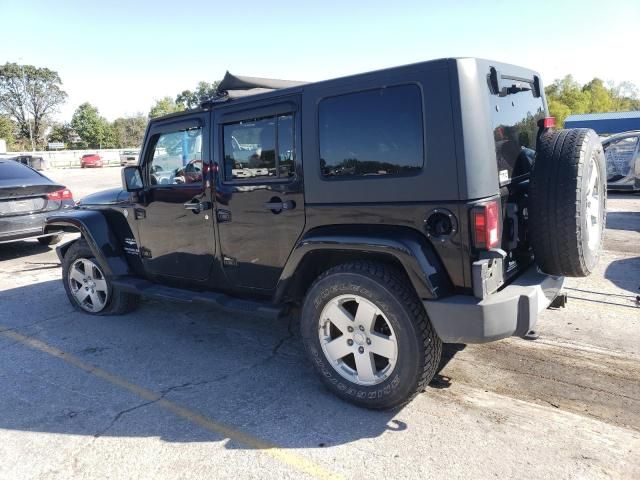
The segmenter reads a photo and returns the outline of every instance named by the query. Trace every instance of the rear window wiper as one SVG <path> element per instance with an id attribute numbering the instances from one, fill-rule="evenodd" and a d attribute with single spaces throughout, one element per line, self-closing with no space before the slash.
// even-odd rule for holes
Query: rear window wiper
<path id="1" fill-rule="evenodd" d="M 534 97 L 540 97 L 540 79 L 535 75 L 533 79 L 529 79 L 501 74 L 496 68 L 492 67 L 491 66 L 488 78 L 492 93 L 503 97 L 525 91 L 532 91 Z"/>

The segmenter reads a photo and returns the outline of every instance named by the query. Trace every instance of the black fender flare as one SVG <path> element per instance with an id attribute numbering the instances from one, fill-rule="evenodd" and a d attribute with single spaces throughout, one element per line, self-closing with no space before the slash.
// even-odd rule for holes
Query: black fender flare
<path id="1" fill-rule="evenodd" d="M 311 230 L 302 237 L 292 251 L 281 274 L 274 297 L 275 302 L 281 302 L 294 281 L 296 272 L 306 256 L 312 253 L 321 251 L 350 252 L 359 254 L 391 257 L 403 267 L 419 298 L 433 300 L 452 293 L 453 285 L 440 259 L 426 237 L 412 228 L 376 226 L 374 234 L 361 226 L 353 228 L 349 226 L 330 226 Z"/>
<path id="2" fill-rule="evenodd" d="M 119 242 L 111 229 L 107 219 L 102 212 L 95 210 L 86 210 L 76 209 L 62 213 L 51 215 L 45 220 L 44 233 L 52 233 L 62 231 L 79 231 L 89 246 L 99 263 L 105 269 L 105 274 L 111 276 L 126 275 L 130 273 L 129 265 L 124 256 L 124 252 Z M 61 262 L 72 241 L 59 246 L 56 250 Z"/>

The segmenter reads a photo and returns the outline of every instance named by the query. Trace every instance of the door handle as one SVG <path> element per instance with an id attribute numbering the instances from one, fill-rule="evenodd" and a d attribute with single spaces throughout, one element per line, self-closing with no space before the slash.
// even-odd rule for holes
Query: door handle
<path id="1" fill-rule="evenodd" d="M 280 211 L 287 210 L 293 210 L 297 204 L 292 200 L 284 201 L 284 202 L 277 199 L 272 199 L 272 201 L 264 203 L 264 208 L 271 211 L 279 213 Z"/>
<path id="2" fill-rule="evenodd" d="M 197 202 L 188 202 L 183 204 L 185 209 L 193 211 L 194 213 L 198 213 L 202 211 L 210 209 L 212 206 L 211 202 L 206 201 L 204 202 L 199 202 L 195 201 Z"/>

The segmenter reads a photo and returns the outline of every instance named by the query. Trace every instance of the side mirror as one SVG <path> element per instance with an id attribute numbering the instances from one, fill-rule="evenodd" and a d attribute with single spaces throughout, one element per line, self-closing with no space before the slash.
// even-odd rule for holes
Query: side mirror
<path id="1" fill-rule="evenodd" d="M 136 166 L 127 166 L 122 169 L 122 178 L 123 188 L 128 192 L 137 192 L 143 189 L 144 187 L 142 179 L 142 175 L 140 167 Z"/>

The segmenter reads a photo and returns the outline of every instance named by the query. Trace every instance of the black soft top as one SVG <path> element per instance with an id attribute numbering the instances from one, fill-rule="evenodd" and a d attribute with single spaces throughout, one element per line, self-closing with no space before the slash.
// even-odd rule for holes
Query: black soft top
<path id="1" fill-rule="evenodd" d="M 262 78 L 256 77 L 238 76 L 234 75 L 227 71 L 223 79 L 220 83 L 217 89 L 217 94 L 219 98 L 226 98 L 230 99 L 239 98 L 260 93 L 265 93 L 275 90 L 303 85 L 308 82 Z"/>

